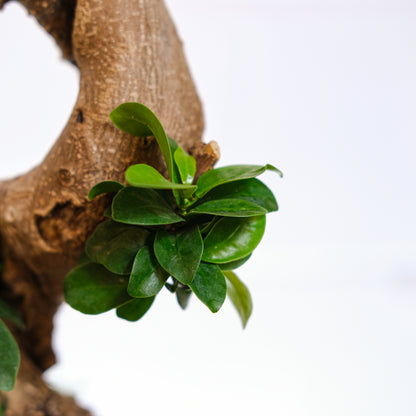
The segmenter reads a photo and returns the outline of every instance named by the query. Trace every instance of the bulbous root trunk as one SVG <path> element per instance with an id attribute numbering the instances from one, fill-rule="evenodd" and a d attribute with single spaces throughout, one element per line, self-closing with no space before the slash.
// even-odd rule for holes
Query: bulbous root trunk
<path id="1" fill-rule="evenodd" d="M 0 183 L 0 234 L 1 254 L 5 266 L 0 283 L 1 295 L 16 307 L 23 316 L 27 329 L 23 332 L 16 332 L 23 358 L 15 390 L 6 395 L 9 405 L 6 415 L 88 415 L 70 399 L 61 397 L 47 388 L 41 380 L 41 372 L 56 362 L 50 343 L 53 326 L 52 321 L 55 312 L 62 299 L 62 284 L 64 276 L 76 263 L 82 251 L 86 240 L 102 217 L 106 198 L 91 202 L 87 200 L 88 190 L 97 182 L 108 179 L 123 181 L 124 170 L 133 163 L 148 163 L 163 172 L 165 168 L 156 142 L 153 138 L 142 139 L 131 137 L 116 129 L 107 117 L 113 108 L 124 102 L 140 102 L 151 108 L 162 122 L 169 136 L 174 138 L 197 159 L 199 174 L 210 169 L 220 156 L 215 141 L 206 145 L 201 142 L 203 123 L 201 106 L 184 58 L 181 43 L 162 0 L 68 0 L 19 0 L 57 40 L 65 58 L 75 63 L 81 74 L 79 97 L 66 127 L 50 152 L 39 166 L 20 177 Z M 1 8 L 7 0 L 0 0 Z"/>

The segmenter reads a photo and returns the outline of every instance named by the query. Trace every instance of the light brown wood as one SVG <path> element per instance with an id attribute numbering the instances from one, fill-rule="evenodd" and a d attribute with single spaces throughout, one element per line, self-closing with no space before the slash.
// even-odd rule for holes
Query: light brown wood
<path id="1" fill-rule="evenodd" d="M 0 183 L 0 222 L 1 252 L 5 267 L 1 283 L 1 294 L 19 309 L 27 325 L 27 330 L 16 334 L 25 358 L 16 388 L 8 395 L 10 408 L 7 415 L 72 415 L 85 414 L 74 407 L 72 411 L 57 413 L 21 411 L 33 405 L 25 402 L 37 397 L 42 401 L 40 373 L 54 363 L 55 359 L 50 345 L 53 316 L 62 299 L 62 284 L 64 276 L 75 265 L 88 237 L 102 217 L 105 199 L 101 198 L 91 203 L 87 199 L 88 189 L 101 180 L 122 180 L 125 169 L 133 163 L 150 163 L 164 173 L 165 167 L 154 139 L 133 138 L 117 130 L 108 119 L 109 112 L 123 102 L 138 101 L 151 108 L 161 120 L 169 136 L 174 138 L 197 158 L 199 174 L 211 168 L 218 158 L 218 148 L 215 143 L 204 145 L 201 141 L 203 122 L 201 106 L 183 54 L 181 43 L 162 0 L 79 0 L 75 6 L 75 0 L 20 0 L 24 5 L 54 37 L 63 52 L 63 56 L 76 64 L 81 74 L 79 97 L 67 126 L 42 164 L 23 176 Z M 40 374 L 31 378 L 34 390 L 39 389 L 39 395 L 27 395 L 27 368 L 37 368 Z M 0 7 L 8 0 L 0 0 Z"/>

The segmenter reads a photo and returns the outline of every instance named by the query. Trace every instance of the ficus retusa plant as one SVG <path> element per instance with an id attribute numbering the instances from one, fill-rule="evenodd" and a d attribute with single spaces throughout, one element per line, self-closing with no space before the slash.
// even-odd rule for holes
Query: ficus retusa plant
<path id="1" fill-rule="evenodd" d="M 86 243 L 85 251 L 77 266 L 69 272 L 64 281 L 64 293 L 66 302 L 78 311 L 88 314 L 98 314 L 114 309 L 119 317 L 131 321 L 137 321 L 147 312 L 163 287 L 176 294 L 179 305 L 185 310 L 192 292 L 214 313 L 219 310 L 228 296 L 238 312 L 244 328 L 252 312 L 252 300 L 248 290 L 233 271 L 246 262 L 262 238 L 265 228 L 265 214 L 278 210 L 273 192 L 256 178 L 268 169 L 282 175 L 273 165 L 234 165 L 209 170 L 196 179 L 196 161 L 172 139 L 168 138 L 161 123 L 151 110 L 139 103 L 125 103 L 113 110 L 109 117 L 120 130 L 138 137 L 154 136 L 167 166 L 168 179 L 151 166 L 144 164 L 131 165 L 125 172 L 126 185 L 110 180 L 98 183 L 90 191 L 88 196 L 91 200 L 104 194 L 111 195 L 111 203 L 104 212 L 105 219 L 97 227 Z M 19 363 L 19 350 L 11 333 L 0 319 L 0 390 L 12 390 Z M 21 320 L 4 302 L 0 301 L 0 317 L 9 320 L 16 325 L 22 325 Z"/>
<path id="2" fill-rule="evenodd" d="M 137 137 L 154 136 L 160 148 L 167 167 L 168 180 L 150 165 L 138 164 L 129 167 L 125 174 L 127 186 L 115 181 L 105 181 L 97 184 L 89 192 L 90 200 L 102 194 L 112 194 L 112 202 L 106 212 L 107 219 L 100 223 L 86 244 L 85 254 L 80 265 L 71 271 L 65 279 L 64 290 L 66 300 L 73 308 L 88 314 L 98 314 L 115 308 L 118 316 L 131 321 L 139 320 L 151 306 L 157 294 L 164 287 L 176 294 L 180 306 L 185 309 L 192 292 L 213 312 L 217 312 L 221 307 L 227 295 L 235 306 L 245 327 L 251 313 L 252 303 L 249 291 L 233 271 L 247 260 L 262 238 L 265 227 L 265 214 L 279 209 L 270 188 L 255 178 L 268 169 L 282 175 L 278 169 L 270 165 L 235 165 L 210 170 L 203 174 L 195 182 L 196 164 L 195 159 L 184 151 L 174 140 L 168 138 L 160 122 L 150 109 L 139 103 L 124 103 L 110 113 L 111 121 L 121 130 Z"/>

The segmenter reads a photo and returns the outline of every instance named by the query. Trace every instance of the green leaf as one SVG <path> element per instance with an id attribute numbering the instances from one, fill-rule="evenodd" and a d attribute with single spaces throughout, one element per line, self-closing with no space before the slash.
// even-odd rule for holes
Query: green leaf
<path id="1" fill-rule="evenodd" d="M 99 224 L 93 234 L 88 240 L 86 244 L 86 252 L 91 261 L 102 264 L 110 271 L 117 274 L 130 274 L 131 268 L 135 257 L 139 249 L 144 246 L 150 234 L 148 231 L 142 228 L 118 223 L 111 220 L 107 220 Z"/>
<path id="2" fill-rule="evenodd" d="M 179 146 L 177 142 L 173 139 L 169 137 L 168 136 L 168 141 L 170 146 L 172 157 L 173 159 L 173 155 L 176 150 Z"/>
<path id="3" fill-rule="evenodd" d="M 203 250 L 203 242 L 198 226 L 189 227 L 178 229 L 174 232 L 170 232 L 163 230 L 159 230 L 156 235 L 154 246 L 155 256 L 162 267 L 180 282 L 186 285 L 192 282 L 200 261 Z"/>
<path id="4" fill-rule="evenodd" d="M 170 182 L 160 174 L 157 170 L 150 166 L 146 164 L 137 164 L 129 167 L 126 172 L 126 179 L 129 184 L 135 187 L 143 188 L 162 189 L 186 189 L 195 190 L 197 186 L 190 185 L 186 185 L 178 183 Z"/>
<path id="5" fill-rule="evenodd" d="M 202 198 L 206 194 L 212 189 L 223 184 L 239 180 L 253 178 L 258 176 L 267 170 L 271 170 L 276 172 L 281 176 L 283 175 L 278 169 L 271 165 L 268 164 L 264 166 L 258 165 L 234 165 L 210 170 L 200 176 L 197 182 L 198 190 L 197 188 L 196 195 L 198 198 Z"/>
<path id="6" fill-rule="evenodd" d="M 64 293 L 66 302 L 75 309 L 86 314 L 99 314 L 105 312 L 121 305 L 130 299 L 127 290 L 128 281 L 126 277 L 112 273 L 97 263 L 89 263 L 75 268 L 69 272 L 64 281 Z"/>
<path id="7" fill-rule="evenodd" d="M 115 221 L 128 224 L 143 225 L 160 225 L 176 223 L 184 221 L 184 219 L 176 214 L 163 197 L 156 191 L 152 189 L 127 187 L 117 193 L 113 200 L 112 207 L 112 214 Z"/>
<path id="8" fill-rule="evenodd" d="M 221 271 L 217 265 L 205 263 L 201 262 L 192 283 L 190 285 L 191 289 L 200 300 L 214 313 L 220 309 L 226 297 L 226 284 L 225 279 Z"/>
<path id="9" fill-rule="evenodd" d="M 177 300 L 181 308 L 185 310 L 187 308 L 190 298 L 192 294 L 192 291 L 188 286 L 180 285 L 177 287 L 176 294 Z"/>
<path id="10" fill-rule="evenodd" d="M 218 264 L 218 265 L 222 271 L 229 271 L 234 270 L 241 266 L 247 261 L 248 261 L 251 256 L 252 253 L 249 254 L 249 255 L 238 260 L 233 261 L 226 263 Z"/>
<path id="11" fill-rule="evenodd" d="M 140 249 L 135 258 L 128 286 L 128 292 L 130 296 L 140 298 L 150 297 L 156 295 L 163 287 L 166 281 L 169 276 L 158 263 L 153 253 L 148 246 L 145 246 Z"/>
<path id="12" fill-rule="evenodd" d="M 226 263 L 244 258 L 254 250 L 260 242 L 264 232 L 265 226 L 265 215 L 256 217 L 238 218 L 225 217 L 216 222 L 204 240 L 204 251 L 202 256 L 202 260 L 213 263 Z"/>
<path id="13" fill-rule="evenodd" d="M 237 217 L 245 217 L 256 216 L 261 215 L 267 213 L 267 210 L 258 205 L 247 200 L 241 199 L 222 199 L 218 200 L 214 200 L 203 203 L 190 210 L 188 214 L 208 214 L 220 216 Z"/>
<path id="14" fill-rule="evenodd" d="M 129 321 L 136 321 L 140 319 L 150 308 L 156 296 L 152 296 L 152 297 L 136 299 L 131 300 L 123 305 L 117 308 L 116 312 L 118 317 L 125 319 Z"/>
<path id="15" fill-rule="evenodd" d="M 192 156 L 188 154 L 179 146 L 174 153 L 174 159 L 178 168 L 182 182 L 182 183 L 187 184 L 192 184 L 196 170 L 196 160 Z"/>
<path id="16" fill-rule="evenodd" d="M 173 162 L 168 139 L 163 127 L 161 123 L 153 112 L 148 108 L 142 104 L 136 103 L 123 103 L 111 112 L 110 117 L 112 121 L 119 129 L 132 135 L 139 137 L 154 136 L 158 143 L 167 166 L 169 177 L 174 181 L 173 170 Z"/>
<path id="17" fill-rule="evenodd" d="M 234 273 L 230 271 L 225 271 L 224 274 L 226 278 L 227 288 L 227 292 L 228 296 L 238 312 L 242 322 L 243 328 L 245 328 L 248 320 L 252 312 L 252 301 L 250 293 L 246 286 L 242 283 Z"/>
<path id="18" fill-rule="evenodd" d="M 175 160 L 174 155 L 179 146 L 174 139 L 168 138 L 171 150 L 171 154 L 173 159 L 173 182 L 178 183 L 182 183 L 180 174 L 178 166 Z M 197 187 L 193 188 L 183 189 L 178 191 L 174 189 L 172 192 L 178 207 L 182 207 L 184 198 L 188 198 L 192 195 L 196 188 Z"/>
<path id="19" fill-rule="evenodd" d="M 173 162 L 173 177 L 172 181 L 176 183 L 180 183 L 180 174 L 178 168 L 174 159 L 174 154 L 177 148 L 179 147 L 175 140 L 171 139 L 173 138 L 168 137 L 168 141 L 170 145 L 171 154 Z"/>
<path id="20" fill-rule="evenodd" d="M 119 182 L 115 181 L 103 181 L 93 186 L 89 192 L 88 197 L 91 200 L 97 196 L 105 193 L 109 193 L 116 192 L 125 187 L 124 186 L 124 185 Z"/>
<path id="21" fill-rule="evenodd" d="M 216 200 L 231 199 L 246 200 L 266 209 L 269 212 L 276 211 L 278 207 L 276 200 L 271 190 L 262 182 L 255 178 L 248 179 L 240 180 L 221 185 L 216 187 L 206 194 L 202 199 L 197 202 L 198 206 L 206 202 Z"/>
<path id="22" fill-rule="evenodd" d="M 11 391 L 14 387 L 18 369 L 20 364 L 20 354 L 17 343 L 5 324 L 0 319 L 0 390 Z"/>
<path id="23" fill-rule="evenodd" d="M 1 299 L 0 300 L 0 318 L 2 318 L 17 326 L 18 328 L 23 329 L 24 329 L 25 325 L 24 325 L 23 321 L 17 311 Z"/>

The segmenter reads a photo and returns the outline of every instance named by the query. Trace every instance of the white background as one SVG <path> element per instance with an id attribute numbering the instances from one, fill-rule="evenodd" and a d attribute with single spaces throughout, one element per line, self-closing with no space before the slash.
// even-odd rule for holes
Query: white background
<path id="1" fill-rule="evenodd" d="M 55 339 L 59 363 L 47 373 L 47 381 L 76 397 L 99 416 L 130 415 L 233 415 L 330 416 L 337 415 L 412 416 L 416 414 L 416 198 L 415 193 L 416 171 L 416 7 L 411 0 L 286 0 L 169 0 L 167 4 L 177 25 L 193 75 L 204 104 L 206 120 L 205 140 L 218 140 L 222 151 L 221 165 L 237 163 L 273 163 L 286 173 L 283 180 L 268 172 L 262 178 L 276 193 L 281 210 L 270 215 L 265 238 L 250 262 L 238 271 L 251 290 L 255 309 L 246 331 L 242 331 L 236 314 L 228 302 L 216 316 L 194 298 L 187 312 L 182 312 L 169 292 L 163 293 L 143 320 L 133 324 L 116 319 L 112 313 L 91 318 L 62 305 L 57 317 Z M 78 73 L 61 59 L 53 43 L 17 4 L 8 4 L 0 15 L 0 174 L 4 177 L 20 173 L 40 162 L 66 122 L 76 98 Z"/>

